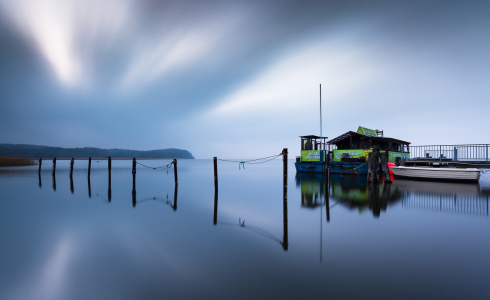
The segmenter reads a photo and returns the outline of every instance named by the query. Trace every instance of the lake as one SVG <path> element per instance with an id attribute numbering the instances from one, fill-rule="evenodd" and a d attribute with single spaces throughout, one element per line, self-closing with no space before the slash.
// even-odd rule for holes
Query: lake
<path id="1" fill-rule="evenodd" d="M 92 161 L 90 184 L 87 179 L 87 161 L 76 160 L 72 180 L 69 175 L 69 161 L 57 161 L 56 176 L 52 177 L 52 163 L 45 160 L 39 177 L 38 166 L 1 168 L 0 173 L 0 299 L 161 299 L 165 298 L 234 299 L 274 298 L 295 299 L 490 299 L 490 220 L 489 213 L 490 171 L 474 184 L 396 180 L 390 185 L 367 185 L 365 176 L 330 175 L 326 198 L 324 177 L 295 173 L 293 160 L 289 161 L 287 202 L 283 202 L 282 161 L 278 159 L 265 164 L 249 165 L 239 169 L 238 163 L 218 162 L 219 192 L 215 201 L 212 160 L 178 160 L 179 186 L 175 190 L 173 170 L 151 169 L 137 165 L 135 197 L 130 160 L 113 160 L 109 190 L 107 161 Z M 139 162 L 154 167 L 167 164 L 170 160 L 145 160 Z"/>

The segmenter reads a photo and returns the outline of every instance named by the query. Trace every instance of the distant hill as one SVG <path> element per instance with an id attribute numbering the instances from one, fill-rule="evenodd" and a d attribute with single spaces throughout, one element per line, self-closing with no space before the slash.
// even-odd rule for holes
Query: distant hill
<path id="1" fill-rule="evenodd" d="M 7 157 L 43 158 L 51 158 L 55 157 L 60 158 L 89 158 L 87 157 L 101 158 L 110 156 L 113 158 L 153 158 L 157 159 L 162 158 L 176 158 L 195 159 L 189 151 L 185 150 L 171 148 L 167 149 L 151 150 L 147 151 L 120 149 L 105 149 L 89 147 L 81 148 L 69 148 L 42 146 L 23 144 L 0 144 L 0 156 Z"/>

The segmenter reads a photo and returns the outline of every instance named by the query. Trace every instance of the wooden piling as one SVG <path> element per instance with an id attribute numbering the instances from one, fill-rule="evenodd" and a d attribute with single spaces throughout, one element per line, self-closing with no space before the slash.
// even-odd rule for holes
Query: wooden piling
<path id="1" fill-rule="evenodd" d="M 53 176 L 55 174 L 56 168 L 56 157 L 54 157 L 53 162 Z"/>
<path id="2" fill-rule="evenodd" d="M 288 218 L 287 201 L 288 171 L 288 149 L 284 148 L 282 153 L 283 155 L 283 240 L 282 244 L 284 251 L 288 251 Z"/>
<path id="3" fill-rule="evenodd" d="M 88 166 L 88 173 L 89 183 L 90 181 L 91 167 L 91 157 L 89 157 Z"/>
<path id="4" fill-rule="evenodd" d="M 218 189 L 218 176 L 217 161 L 217 157 L 213 157 L 214 169 L 214 179 L 215 189 L 215 193 Z"/>
<path id="5" fill-rule="evenodd" d="M 390 183 L 392 182 L 389 170 L 388 161 L 388 153 L 384 152 L 385 153 L 380 153 L 381 166 L 383 173 L 383 178 L 385 183 Z"/>
<path id="6" fill-rule="evenodd" d="M 370 182 L 376 182 L 378 181 L 378 177 L 379 159 L 379 146 L 373 146 L 373 151 L 369 153 L 368 158 L 368 172 L 367 181 Z"/>
<path id="7" fill-rule="evenodd" d="M 39 160 L 39 169 L 38 173 L 42 172 L 41 171 L 42 159 L 41 157 Z"/>
<path id="8" fill-rule="evenodd" d="M 174 159 L 173 161 L 174 167 L 174 171 L 175 185 L 178 185 L 178 180 L 177 165 L 177 159 Z"/>
<path id="9" fill-rule="evenodd" d="M 136 182 L 135 183 L 136 175 L 136 158 L 133 158 L 132 170 L 133 180 L 132 200 L 132 204 L 134 208 L 136 205 L 136 190 L 135 186 Z"/>
<path id="10" fill-rule="evenodd" d="M 213 157 L 214 169 L 214 182 L 215 186 L 214 205 L 214 212 L 213 225 L 215 225 L 217 224 L 217 220 L 218 202 L 218 176 L 217 161 L 217 157 Z"/>
<path id="11" fill-rule="evenodd" d="M 108 202 L 111 202 L 111 194 L 112 196 L 111 189 L 111 158 L 109 155 L 108 160 Z"/>
<path id="12" fill-rule="evenodd" d="M 133 192 L 135 192 L 135 186 L 136 170 L 136 158 L 133 158 L 132 172 L 133 176 Z"/>

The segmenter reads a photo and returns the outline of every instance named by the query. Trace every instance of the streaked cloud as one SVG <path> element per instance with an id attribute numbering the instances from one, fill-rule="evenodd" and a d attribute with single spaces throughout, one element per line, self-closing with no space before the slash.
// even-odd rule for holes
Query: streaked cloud
<path id="1" fill-rule="evenodd" d="M 89 56 L 100 40 L 107 40 L 116 35 L 123 27 L 127 15 L 129 2 L 122 0 L 89 0 L 85 1 L 67 0 L 2 0 L 2 6 L 6 14 L 23 34 L 32 41 L 51 66 L 61 82 L 68 86 L 75 86 L 80 85 L 91 76 L 87 72 L 87 68 L 92 62 Z"/>
<path id="2" fill-rule="evenodd" d="M 237 114 L 275 110 L 294 110 L 302 107 L 305 100 L 318 99 L 319 90 L 312 88 L 323 82 L 323 90 L 324 96 L 334 102 L 333 100 L 348 96 L 360 88 L 364 87 L 374 80 L 380 70 L 369 60 L 370 58 L 359 50 L 353 45 L 340 45 L 334 41 L 321 42 L 308 44 L 282 57 L 278 61 L 241 87 L 224 98 L 219 105 L 212 110 L 210 114 Z"/>

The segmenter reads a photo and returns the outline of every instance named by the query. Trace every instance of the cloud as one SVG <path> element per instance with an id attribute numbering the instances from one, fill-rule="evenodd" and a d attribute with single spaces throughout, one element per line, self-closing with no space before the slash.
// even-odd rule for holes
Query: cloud
<path id="1" fill-rule="evenodd" d="M 61 82 L 67 86 L 74 86 L 81 85 L 84 79 L 90 78 L 86 68 L 91 62 L 87 55 L 92 52 L 99 40 L 109 38 L 121 30 L 127 15 L 129 1 L 103 0 L 89 0 L 85 1 L 67 0 L 17 0 L 13 1 L 5 0 L 1 2 L 5 13 L 15 25 L 36 47 L 50 65 Z"/>
<path id="2" fill-rule="evenodd" d="M 273 110 L 277 111 L 302 109 L 305 101 L 309 102 L 319 97 L 318 83 L 323 83 L 323 95 L 330 101 L 349 96 L 359 89 L 369 85 L 379 73 L 379 68 L 369 61 L 369 57 L 353 45 L 340 44 L 333 41 L 323 41 L 316 44 L 308 44 L 282 57 L 278 61 L 223 99 L 220 104 L 212 109 L 210 114 L 215 115 L 240 114 L 253 112 L 258 113 Z"/>

